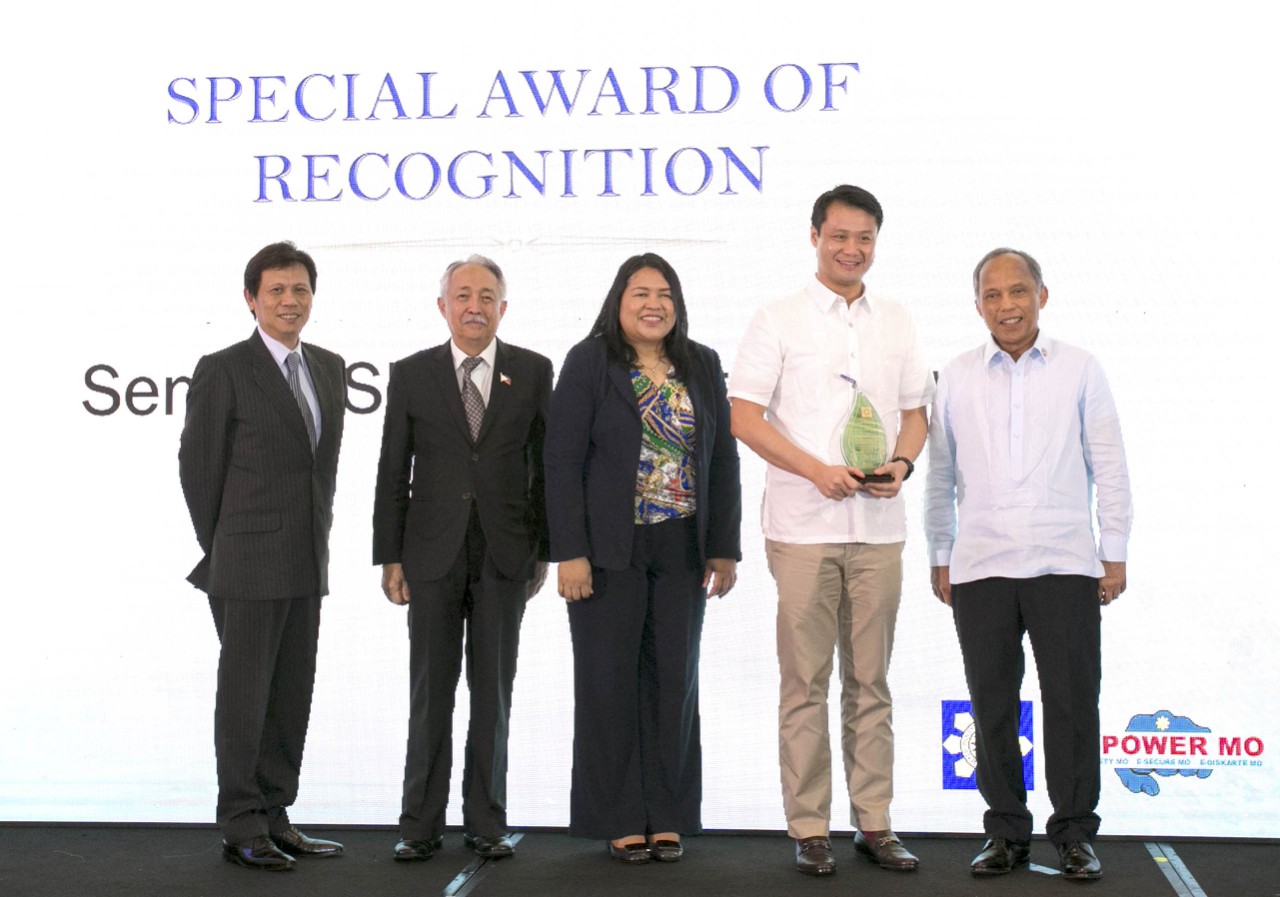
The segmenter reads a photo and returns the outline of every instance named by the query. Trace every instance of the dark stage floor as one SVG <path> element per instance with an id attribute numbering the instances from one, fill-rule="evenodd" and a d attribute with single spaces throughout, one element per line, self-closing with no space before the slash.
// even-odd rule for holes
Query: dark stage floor
<path id="1" fill-rule="evenodd" d="M 1280 897 L 1280 845 L 1260 842 L 1103 840 L 1096 845 L 1104 866 L 1104 877 L 1091 883 L 1066 882 L 1056 873 L 1056 855 L 1047 841 L 1033 843 L 1032 867 L 993 879 L 974 879 L 968 872 L 968 862 L 981 845 L 980 837 L 903 837 L 922 862 L 917 873 L 885 872 L 854 855 L 851 837 L 836 838 L 838 873 L 826 878 L 803 877 L 791 868 L 791 843 L 781 834 L 709 834 L 689 839 L 683 862 L 626 867 L 607 858 L 603 845 L 569 838 L 561 832 L 525 832 L 512 859 L 482 862 L 464 848 L 460 832 L 448 832 L 444 849 L 427 863 L 401 864 L 391 859 L 395 830 L 381 828 L 305 829 L 311 835 L 336 838 L 346 845 L 346 855 L 337 859 L 302 861 L 293 873 L 265 873 L 238 868 L 220 859 L 220 834 L 211 827 L 174 827 L 0 824 L 0 897 L 197 897 L 268 894 L 304 897 L 468 897 L 565 897 L 675 895 L 773 897 L 858 894 L 879 897 L 1035 897 L 1075 893 L 1146 897 Z"/>

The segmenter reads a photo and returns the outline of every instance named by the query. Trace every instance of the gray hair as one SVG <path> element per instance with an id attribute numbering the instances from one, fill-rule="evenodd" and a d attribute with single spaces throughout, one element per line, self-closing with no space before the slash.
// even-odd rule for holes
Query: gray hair
<path id="1" fill-rule="evenodd" d="M 1024 251 L 1007 247 L 1001 247 L 988 252 L 980 261 L 975 268 L 973 274 L 973 284 L 975 296 L 979 296 L 980 284 L 980 274 L 983 267 L 989 262 L 999 256 L 1010 254 L 1017 256 L 1023 260 L 1034 279 L 1037 291 L 1043 289 L 1044 284 L 1040 265 L 1030 254 Z"/>
<path id="2" fill-rule="evenodd" d="M 477 265 L 487 270 L 495 276 L 498 285 L 497 298 L 499 302 L 505 301 L 506 295 L 506 282 L 501 268 L 491 259 L 485 256 L 477 254 L 473 254 L 465 259 L 455 261 L 449 264 L 441 278 L 440 285 L 440 294 L 442 298 L 446 296 L 450 277 L 459 268 L 468 265 Z"/>

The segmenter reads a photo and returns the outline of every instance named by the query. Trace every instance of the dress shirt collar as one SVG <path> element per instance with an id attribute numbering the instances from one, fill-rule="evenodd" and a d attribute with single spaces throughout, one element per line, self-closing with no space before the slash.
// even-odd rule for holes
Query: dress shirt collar
<path id="1" fill-rule="evenodd" d="M 300 340 L 296 349 L 292 349 L 269 335 L 259 325 L 258 333 L 277 364 L 282 370 L 286 370 L 286 359 L 288 355 L 295 351 L 301 355 L 303 345 Z M 305 367 L 305 356 L 303 360 Z"/>
<path id="2" fill-rule="evenodd" d="M 496 365 L 496 351 L 497 341 L 496 336 L 477 357 L 484 361 L 490 370 L 494 369 Z M 455 371 L 460 368 L 464 360 L 469 357 L 451 338 L 450 345 Z"/>
<path id="3" fill-rule="evenodd" d="M 805 291 L 819 312 L 825 315 L 837 304 L 846 309 L 850 313 L 859 312 L 869 314 L 874 313 L 875 303 L 871 296 L 871 292 L 864 282 L 863 295 L 850 303 L 841 295 L 829 289 L 815 276 L 807 286 Z"/>
<path id="4" fill-rule="evenodd" d="M 1048 361 L 1054 354 L 1054 340 L 1046 335 L 1043 329 L 1039 329 L 1035 343 L 1024 354 L 1044 361 L 1047 365 Z M 983 347 L 983 358 L 984 366 L 989 368 L 995 363 L 1002 363 L 1006 358 L 1011 363 L 1015 363 L 1010 355 L 998 346 L 993 337 L 989 337 Z"/>

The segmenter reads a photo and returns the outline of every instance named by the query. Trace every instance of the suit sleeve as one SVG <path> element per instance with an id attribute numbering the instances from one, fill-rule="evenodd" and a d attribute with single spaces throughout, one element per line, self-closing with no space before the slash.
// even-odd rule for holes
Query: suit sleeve
<path id="1" fill-rule="evenodd" d="M 717 353 L 708 349 L 709 358 L 707 365 L 715 408 L 715 431 L 709 473 L 708 495 L 711 504 L 706 541 L 706 554 L 708 558 L 725 558 L 741 560 L 740 533 L 742 510 L 740 463 L 737 445 L 730 428 L 730 409 L 726 386 L 726 378 Z"/>
<path id="2" fill-rule="evenodd" d="M 402 362 L 392 366 L 389 380 L 381 449 L 377 472 L 373 518 L 373 564 L 401 563 L 405 527 L 410 495 L 410 473 L 414 451 L 412 421 L 408 409 Z"/>
<path id="3" fill-rule="evenodd" d="M 553 378 L 553 368 L 549 360 L 540 359 L 541 370 L 539 374 L 535 417 L 530 431 L 529 452 L 529 464 L 531 477 L 530 490 L 530 511 L 532 519 L 529 524 L 529 529 L 539 562 L 550 559 L 550 547 L 546 500 L 546 477 L 544 465 L 544 446 L 549 418 Z"/>
<path id="4" fill-rule="evenodd" d="M 179 470 L 181 486 L 200 547 L 207 557 L 211 551 L 229 466 L 236 425 L 236 400 L 233 385 L 220 360 L 206 355 L 197 364 L 188 393 L 185 418 L 179 447 Z"/>
<path id="5" fill-rule="evenodd" d="M 586 516 L 585 475 L 596 403 L 590 360 L 581 343 L 568 354 L 551 397 L 544 451 L 546 502 L 551 560 L 562 561 L 591 555 Z"/>

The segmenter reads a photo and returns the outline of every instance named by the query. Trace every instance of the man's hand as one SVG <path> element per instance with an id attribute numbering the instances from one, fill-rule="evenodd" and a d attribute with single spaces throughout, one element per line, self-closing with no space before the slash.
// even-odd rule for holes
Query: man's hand
<path id="1" fill-rule="evenodd" d="M 585 557 L 563 561 L 558 564 L 558 589 L 560 596 L 571 602 L 591 597 L 592 593 L 592 578 L 590 561 Z"/>
<path id="2" fill-rule="evenodd" d="M 706 598 L 725 596 L 736 584 L 736 560 L 725 558 L 711 558 L 707 560 L 702 586 L 706 591 Z"/>
<path id="3" fill-rule="evenodd" d="M 1102 563 L 1104 567 L 1104 575 L 1098 580 L 1099 596 L 1101 605 L 1107 605 L 1116 599 L 1127 588 L 1126 567 L 1126 562 L 1113 562 L 1104 560 Z"/>
<path id="4" fill-rule="evenodd" d="M 828 465 L 819 465 L 814 473 L 810 476 L 810 480 L 825 498 L 840 501 L 853 495 L 861 488 L 866 488 L 855 478 L 855 474 L 860 476 L 861 472 L 858 468 Z"/>
<path id="5" fill-rule="evenodd" d="M 902 486 L 908 467 L 903 461 L 889 461 L 874 470 L 873 475 L 890 475 L 893 479 L 888 482 L 867 482 L 862 484 L 862 488 L 872 497 L 879 498 L 891 498 L 897 495 Z"/>
<path id="6" fill-rule="evenodd" d="M 949 566 L 933 566 L 931 570 L 931 583 L 933 594 L 947 606 L 951 607 L 951 586 L 949 578 Z"/>
<path id="7" fill-rule="evenodd" d="M 398 563 L 383 564 L 382 583 L 382 589 L 388 600 L 397 605 L 405 605 L 409 603 L 410 597 L 409 588 L 403 574 L 402 564 Z"/>

